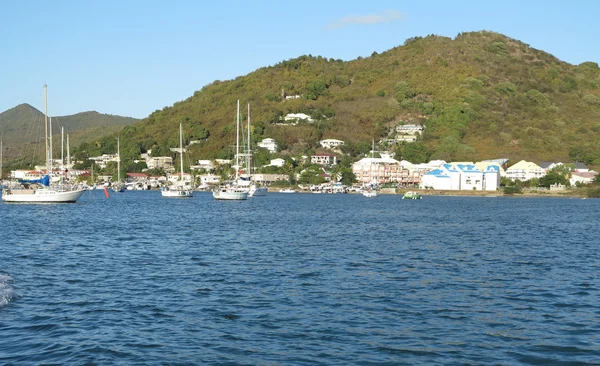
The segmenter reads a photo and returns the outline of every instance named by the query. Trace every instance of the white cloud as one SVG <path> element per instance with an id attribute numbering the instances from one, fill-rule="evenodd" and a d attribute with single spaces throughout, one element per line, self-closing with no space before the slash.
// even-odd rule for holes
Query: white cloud
<path id="1" fill-rule="evenodd" d="M 349 25 L 356 24 L 361 24 L 366 25 L 386 23 L 391 22 L 404 20 L 404 16 L 399 11 L 395 10 L 388 10 L 377 14 L 371 14 L 359 16 L 350 16 L 344 17 L 333 22 L 326 26 L 327 29 L 338 29 Z"/>

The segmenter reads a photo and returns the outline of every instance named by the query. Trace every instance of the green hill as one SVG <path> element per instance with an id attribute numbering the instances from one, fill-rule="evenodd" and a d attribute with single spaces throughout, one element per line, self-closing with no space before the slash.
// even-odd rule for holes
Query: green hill
<path id="1" fill-rule="evenodd" d="M 7 161 L 18 157 L 25 160 L 33 159 L 32 156 L 43 157 L 44 129 L 44 114 L 29 104 L 21 104 L 0 114 L 0 131 L 3 135 L 4 157 Z M 56 156 L 60 155 L 60 142 L 61 128 L 64 128 L 65 134 L 69 134 L 71 146 L 79 145 L 85 142 L 93 141 L 106 136 L 110 136 L 119 131 L 125 126 L 140 121 L 134 118 L 103 114 L 94 111 L 79 113 L 74 115 L 57 117 L 52 117 L 52 124 L 55 148 Z"/>
<path id="2" fill-rule="evenodd" d="M 402 158 L 415 162 L 433 159 L 464 161 L 497 158 L 568 161 L 577 160 L 598 166 L 600 162 L 600 143 L 596 136 L 600 129 L 600 69 L 596 63 L 588 62 L 574 66 L 521 42 L 496 33 L 481 31 L 460 34 L 454 39 L 439 36 L 417 37 L 383 53 L 346 62 L 322 57 L 303 56 L 266 67 L 229 81 L 216 81 L 196 92 L 188 99 L 154 112 L 140 122 L 122 129 L 121 138 L 125 158 L 133 159 L 140 151 L 153 150 L 153 155 L 163 154 L 177 145 L 178 124 L 182 123 L 188 140 L 203 140 L 190 149 L 191 159 L 225 157 L 230 156 L 234 135 L 235 105 L 238 98 L 244 106 L 250 103 L 254 138 L 258 140 L 267 137 L 275 138 L 286 154 L 297 155 L 314 151 L 322 138 L 336 138 L 347 142 L 346 152 L 356 152 L 369 146 L 371 139 L 383 139 L 396 124 L 417 123 L 426 125 L 422 141 L 393 147 Z M 84 144 L 78 149 L 92 155 L 114 151 L 114 137 L 101 139 L 94 144 Z M 315 119 L 315 123 L 301 123 L 295 126 L 280 126 L 281 117 L 289 113 L 306 113 Z M 284 95 L 301 95 L 299 99 L 285 99 Z"/>

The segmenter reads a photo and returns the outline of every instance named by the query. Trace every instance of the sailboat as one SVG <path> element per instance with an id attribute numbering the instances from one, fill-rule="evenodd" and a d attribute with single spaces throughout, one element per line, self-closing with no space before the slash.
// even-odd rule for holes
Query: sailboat
<path id="1" fill-rule="evenodd" d="M 166 186 L 161 189 L 161 193 L 163 197 L 171 197 L 180 198 L 193 197 L 193 191 L 191 186 L 186 186 L 184 181 L 183 170 L 183 159 L 182 130 L 182 124 L 180 124 L 180 181 L 180 185 Z"/>
<path id="2" fill-rule="evenodd" d="M 375 150 L 374 141 L 373 139 L 372 155 L 369 168 L 369 176 L 372 180 L 370 184 L 368 185 L 364 185 L 363 188 L 362 194 L 366 197 L 377 197 L 379 194 L 379 192 L 376 178 L 373 178 L 373 174 L 372 170 L 374 158 L 374 152 Z"/>
<path id="3" fill-rule="evenodd" d="M 52 185 L 51 179 L 52 169 L 52 152 L 49 146 L 49 139 L 51 139 L 49 132 L 47 100 L 47 86 L 44 84 L 45 124 L 45 144 L 46 166 L 46 174 L 43 178 L 36 180 L 20 180 L 21 186 L 17 188 L 7 187 L 2 189 L 2 202 L 19 203 L 72 203 L 77 201 L 86 190 L 81 187 L 74 187 L 66 185 Z"/>
<path id="4" fill-rule="evenodd" d="M 248 189 L 249 189 L 248 194 L 249 197 L 262 196 L 266 196 L 268 191 L 268 187 L 258 186 L 255 182 L 251 181 L 252 165 L 252 153 L 250 148 L 251 140 L 250 112 L 250 104 L 248 104 L 248 126 L 247 141 L 248 139 L 247 148 L 247 156 L 246 154 L 247 160 L 247 171 L 248 179 L 250 183 Z"/>
<path id="5" fill-rule="evenodd" d="M 235 169 L 236 173 L 234 182 L 217 187 L 213 192 L 213 197 L 218 200 L 246 200 L 248 197 L 248 187 L 239 185 L 238 184 L 240 180 L 239 171 L 239 146 L 240 124 L 240 114 L 239 99 L 237 103 L 236 137 Z"/>
<path id="6" fill-rule="evenodd" d="M 121 138 L 117 137 L 117 182 L 111 185 L 111 187 L 113 191 L 118 193 L 126 191 L 125 190 L 125 185 L 122 181 L 121 183 L 120 171 L 121 173 L 120 163 L 121 159 L 120 154 L 120 139 Z"/>

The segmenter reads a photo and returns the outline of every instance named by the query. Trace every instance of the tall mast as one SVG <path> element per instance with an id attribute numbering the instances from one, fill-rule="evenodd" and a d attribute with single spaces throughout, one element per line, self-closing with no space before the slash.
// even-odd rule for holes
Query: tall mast
<path id="1" fill-rule="evenodd" d="M 50 116 L 49 118 L 49 142 L 50 150 L 49 148 L 50 166 L 50 173 L 48 174 L 52 174 L 53 166 L 53 160 L 52 162 L 53 156 L 53 148 L 52 129 L 52 120 Z"/>
<path id="2" fill-rule="evenodd" d="M 118 141 L 117 139 L 118 145 L 117 157 L 118 169 L 118 183 L 120 183 L 120 140 L 118 136 Z"/>
<path id="3" fill-rule="evenodd" d="M 3 135 L 0 135 L 0 183 L 3 179 Z"/>
<path id="4" fill-rule="evenodd" d="M 183 156 L 182 137 L 182 125 L 180 122 L 180 169 L 181 183 L 183 184 L 184 179 L 183 176 Z"/>
<path id="5" fill-rule="evenodd" d="M 49 151 L 48 130 L 48 120 L 47 99 L 47 85 L 45 84 L 43 88 L 44 88 L 44 102 L 45 110 L 44 108 L 45 122 L 45 141 L 46 165 L 47 173 L 50 174 L 50 169 L 49 164 L 50 166 Z"/>
<path id="6" fill-rule="evenodd" d="M 236 119 L 237 117 L 236 128 L 236 153 L 235 157 L 236 169 L 236 176 L 235 174 L 236 180 L 237 180 L 239 173 L 239 138 L 240 133 L 239 129 L 240 121 L 240 111 L 239 98 L 237 101 L 237 114 Z"/>
<path id="7" fill-rule="evenodd" d="M 61 165 L 61 169 L 64 169 L 64 127 L 65 126 L 61 127 Z"/>
<path id="8" fill-rule="evenodd" d="M 247 138 L 248 142 L 247 147 L 246 166 L 248 178 L 250 180 L 251 175 L 250 166 L 251 155 L 250 144 L 250 105 L 248 102 L 248 134 L 247 132 L 248 137 Z"/>
<path id="9" fill-rule="evenodd" d="M 69 139 L 69 135 L 67 135 L 67 165 L 69 168 L 70 170 L 71 162 L 70 154 Z"/>

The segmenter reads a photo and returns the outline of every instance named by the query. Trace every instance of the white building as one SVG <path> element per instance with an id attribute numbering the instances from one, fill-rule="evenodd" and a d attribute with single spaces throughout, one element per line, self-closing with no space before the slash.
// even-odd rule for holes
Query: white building
<path id="1" fill-rule="evenodd" d="M 396 132 L 402 134 L 410 135 L 414 135 L 422 133 L 424 129 L 424 126 L 420 125 L 410 124 L 406 125 L 402 125 L 396 126 Z"/>
<path id="2" fill-rule="evenodd" d="M 417 140 L 417 136 L 415 135 L 397 135 L 395 139 L 395 142 L 414 142 Z"/>
<path id="3" fill-rule="evenodd" d="M 89 160 L 93 160 L 100 168 L 105 169 L 107 165 L 108 162 L 118 162 L 119 156 L 116 154 L 103 154 L 103 155 L 95 157 L 90 157 Z"/>
<path id="4" fill-rule="evenodd" d="M 305 121 L 311 123 L 313 122 L 313 120 L 309 115 L 302 113 L 295 113 L 297 114 L 290 113 L 292 114 L 288 114 L 284 117 L 284 121 L 294 121 L 296 122 L 301 121 Z"/>
<path id="5" fill-rule="evenodd" d="M 500 175 L 499 166 L 494 164 L 490 164 L 483 170 L 479 169 L 475 164 L 467 163 L 459 163 L 455 165 L 451 164 L 444 164 L 438 168 L 431 171 L 423 175 L 421 183 L 421 188 L 430 188 L 438 190 L 478 190 L 495 191 L 499 188 L 500 180 Z"/>
<path id="6" fill-rule="evenodd" d="M 585 169 L 587 170 L 585 171 L 573 170 L 575 171 L 571 172 L 571 176 L 569 179 L 570 185 L 574 185 L 578 183 L 585 184 L 589 184 L 593 182 L 595 178 L 598 173 L 592 170 Z"/>
<path id="7" fill-rule="evenodd" d="M 275 158 L 277 159 L 272 159 L 269 165 L 267 166 L 272 166 L 281 167 L 285 164 L 285 160 L 281 158 Z"/>
<path id="8" fill-rule="evenodd" d="M 529 180 L 533 178 L 540 178 L 546 175 L 546 171 L 542 168 L 533 162 L 529 162 L 522 160 L 507 169 L 506 170 L 506 177 L 513 181 L 517 180 L 525 181 Z"/>
<path id="9" fill-rule="evenodd" d="M 178 172 L 175 172 L 167 174 L 167 180 L 170 182 L 174 183 L 180 181 L 181 175 L 182 174 Z M 183 175 L 183 181 L 187 183 L 192 181 L 192 175 L 189 173 L 184 172 Z"/>
<path id="10" fill-rule="evenodd" d="M 202 169 L 206 170 L 210 170 L 214 169 L 214 164 L 212 160 L 198 160 L 198 161 L 197 165 L 191 166 L 191 169 L 198 170 Z"/>
<path id="11" fill-rule="evenodd" d="M 220 183 L 221 178 L 217 175 L 209 174 L 203 174 L 205 175 L 200 175 L 199 177 L 201 185 L 212 185 Z"/>
<path id="12" fill-rule="evenodd" d="M 289 179 L 289 176 L 285 174 L 255 174 L 253 175 L 252 176 L 252 180 L 256 182 L 261 183 L 268 185 L 272 183 L 272 182 L 281 181 L 285 181 Z"/>
<path id="13" fill-rule="evenodd" d="M 365 184 L 372 183 L 382 184 L 389 183 L 397 183 L 406 186 L 413 186 L 419 184 L 421 177 L 421 173 L 417 171 L 411 171 L 401 162 L 387 156 L 379 158 L 364 158 L 356 162 L 352 166 L 352 171 L 358 181 Z"/>
<path id="14" fill-rule="evenodd" d="M 274 139 L 270 138 L 266 138 L 257 144 L 257 145 L 262 148 L 264 148 L 268 150 L 272 153 L 275 153 L 277 150 L 277 143 Z"/>
<path id="15" fill-rule="evenodd" d="M 324 165 L 333 165 L 337 164 L 337 158 L 335 155 L 327 154 L 316 154 L 312 156 L 311 157 L 311 163 L 315 164 Z"/>
<path id="16" fill-rule="evenodd" d="M 345 142 L 341 140 L 333 139 L 327 139 L 319 141 L 319 142 L 322 147 L 332 149 L 344 144 Z"/>
<path id="17" fill-rule="evenodd" d="M 166 171 L 170 171 L 174 170 L 172 157 L 168 157 L 165 156 L 161 157 L 148 157 L 146 161 L 146 162 L 148 169 L 154 169 L 161 168 Z"/>

